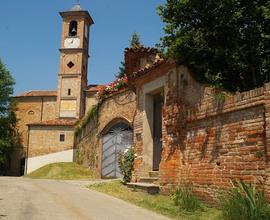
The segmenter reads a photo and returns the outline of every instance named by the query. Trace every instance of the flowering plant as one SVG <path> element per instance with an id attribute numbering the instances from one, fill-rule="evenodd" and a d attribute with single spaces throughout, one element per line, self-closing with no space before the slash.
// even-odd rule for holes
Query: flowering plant
<path id="1" fill-rule="evenodd" d="M 127 87 L 128 80 L 127 76 L 126 76 L 119 78 L 109 84 L 104 86 L 105 87 L 101 87 L 99 91 L 97 92 L 96 97 L 98 101 L 100 101 L 105 98 L 109 96 L 109 95 L 113 93 L 121 90 L 122 89 Z"/>
<path id="2" fill-rule="evenodd" d="M 134 164 L 134 160 L 136 156 L 135 152 L 133 147 L 129 147 L 131 148 L 127 148 L 124 152 L 120 151 L 118 153 L 118 164 L 121 172 L 123 176 L 123 182 L 126 183 L 130 182 L 132 177 L 132 173 Z"/>

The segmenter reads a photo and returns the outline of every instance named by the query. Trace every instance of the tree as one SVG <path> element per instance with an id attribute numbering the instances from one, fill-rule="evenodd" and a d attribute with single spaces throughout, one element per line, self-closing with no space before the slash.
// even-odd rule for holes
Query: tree
<path id="1" fill-rule="evenodd" d="M 142 45 L 140 42 L 140 36 L 135 32 L 134 32 L 131 37 L 130 42 L 130 47 L 132 48 L 141 47 Z"/>
<path id="2" fill-rule="evenodd" d="M 134 32 L 131 37 L 130 42 L 130 48 L 138 48 L 142 46 L 142 44 L 140 42 L 140 36 L 135 32 Z M 121 61 L 121 67 L 120 65 L 119 70 L 117 74 L 115 74 L 115 77 L 118 78 L 124 77 L 126 75 L 126 71 L 125 62 Z"/>
<path id="3" fill-rule="evenodd" d="M 118 73 L 114 76 L 117 78 L 121 78 L 125 76 L 126 75 L 126 71 L 125 62 L 121 61 L 121 67 L 120 65 Z"/>
<path id="4" fill-rule="evenodd" d="M 0 59 L 0 168 L 3 167 L 7 160 L 8 156 L 9 153 L 13 146 L 15 146 L 17 143 L 16 120 L 16 117 L 14 111 L 14 104 L 11 100 L 11 97 L 10 97 L 13 93 L 13 86 L 15 82 L 14 81 L 10 73 L 6 68 L 4 64 L 3 64 Z"/>
<path id="5" fill-rule="evenodd" d="M 161 38 L 161 42 L 160 47 L 166 55 L 184 63 L 193 71 L 197 79 L 205 83 L 209 83 L 214 86 L 224 88 L 231 91 L 242 91 L 251 89 L 262 85 L 270 80 L 270 0 L 209 0 L 205 1 L 195 0 L 168 0 L 164 6 L 159 6 L 158 12 L 162 19 L 166 24 L 164 30 L 166 35 Z"/>

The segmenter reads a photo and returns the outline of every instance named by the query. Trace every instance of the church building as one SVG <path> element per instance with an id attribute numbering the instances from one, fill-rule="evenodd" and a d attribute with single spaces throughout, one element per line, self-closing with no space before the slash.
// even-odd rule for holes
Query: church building
<path id="1" fill-rule="evenodd" d="M 21 175 L 29 173 L 47 164 L 58 162 L 70 162 L 74 161 L 74 134 L 75 124 L 78 119 L 82 118 L 90 107 L 97 103 L 94 97 L 98 87 L 94 85 L 88 85 L 87 76 L 89 53 L 89 39 L 90 27 L 94 23 L 88 11 L 83 10 L 78 3 L 68 11 L 60 12 L 62 19 L 62 30 L 60 54 L 60 59 L 57 89 L 54 91 L 31 91 L 25 92 L 14 97 L 17 103 L 17 107 L 18 129 L 21 136 L 22 150 L 18 151 L 14 151 L 10 166 L 11 174 L 16 175 L 21 174 Z"/>

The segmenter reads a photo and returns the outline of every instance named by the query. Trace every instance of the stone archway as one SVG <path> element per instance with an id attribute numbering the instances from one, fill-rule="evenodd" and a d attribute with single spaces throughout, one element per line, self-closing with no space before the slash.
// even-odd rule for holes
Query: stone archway
<path id="1" fill-rule="evenodd" d="M 117 121 L 119 122 L 115 123 L 109 127 L 107 126 L 106 130 L 102 134 L 102 153 L 101 170 L 101 174 L 102 178 L 118 178 L 122 177 L 118 164 L 118 160 L 119 152 L 122 152 L 131 147 L 132 143 L 132 130 L 128 123 L 127 123 L 123 121 Z"/>

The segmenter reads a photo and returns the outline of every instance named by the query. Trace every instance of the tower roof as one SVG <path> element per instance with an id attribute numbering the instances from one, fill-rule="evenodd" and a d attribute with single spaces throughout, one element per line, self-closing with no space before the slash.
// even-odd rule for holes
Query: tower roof
<path id="1" fill-rule="evenodd" d="M 76 4 L 68 11 L 83 11 L 83 10 L 80 5 L 79 3 L 77 4 Z"/>
<path id="2" fill-rule="evenodd" d="M 88 11 L 83 9 L 82 8 L 78 2 L 77 4 L 76 4 L 69 10 L 68 11 L 60 12 L 59 13 L 63 19 L 64 18 L 70 16 L 83 16 L 87 18 L 89 22 L 90 25 L 94 24 L 94 22 L 90 15 Z"/>

